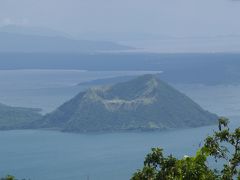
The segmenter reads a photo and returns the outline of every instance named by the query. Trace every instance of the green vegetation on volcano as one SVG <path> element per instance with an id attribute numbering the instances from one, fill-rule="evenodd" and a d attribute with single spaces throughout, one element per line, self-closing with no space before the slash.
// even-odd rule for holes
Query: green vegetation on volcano
<path id="1" fill-rule="evenodd" d="M 36 122 L 32 125 L 38 128 L 56 128 L 63 131 L 76 132 L 88 132 L 125 131 L 138 130 L 142 131 L 155 130 L 164 130 L 180 128 L 184 128 L 197 127 L 209 125 L 216 123 L 218 118 L 217 115 L 211 113 L 203 109 L 189 98 L 158 78 L 156 75 L 144 75 L 132 80 L 116 84 L 111 86 L 107 86 L 92 88 L 84 92 L 82 92 L 61 106 L 53 112 L 47 115 L 40 121 Z"/>

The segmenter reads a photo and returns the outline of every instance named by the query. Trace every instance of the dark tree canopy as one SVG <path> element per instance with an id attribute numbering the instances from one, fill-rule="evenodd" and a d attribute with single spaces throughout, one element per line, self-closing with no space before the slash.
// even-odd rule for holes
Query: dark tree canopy
<path id="1" fill-rule="evenodd" d="M 13 176 L 12 175 L 8 175 L 2 178 L 0 178 L 0 180 L 20 180 L 18 179 L 17 179 Z M 27 180 L 27 179 L 20 179 L 23 180 Z M 31 180 L 29 178 L 28 180 Z"/>
<path id="2" fill-rule="evenodd" d="M 14 176 L 8 175 L 6 177 L 2 178 L 0 178 L 0 180 L 16 180 Z"/>
<path id="3" fill-rule="evenodd" d="M 209 136 L 205 139 L 203 147 L 200 148 L 193 157 L 185 156 L 182 159 L 178 159 L 171 155 L 166 157 L 163 153 L 163 149 L 159 148 L 152 148 L 152 152 L 147 155 L 144 162 L 144 167 L 133 174 L 132 180 L 231 180 L 236 179 L 240 180 L 240 168 L 239 170 L 240 162 L 240 126 L 231 132 L 228 126 L 229 120 L 223 117 L 219 119 L 219 130 L 214 132 L 213 136 Z M 223 166 L 219 169 L 213 169 L 209 167 L 208 162 L 208 158 L 213 157 L 216 163 L 223 162 Z"/>

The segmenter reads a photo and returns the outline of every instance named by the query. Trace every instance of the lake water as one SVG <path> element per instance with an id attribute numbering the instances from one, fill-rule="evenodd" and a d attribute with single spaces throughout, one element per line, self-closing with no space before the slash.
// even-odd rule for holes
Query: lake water
<path id="1" fill-rule="evenodd" d="M 66 180 L 70 179 L 87 180 L 118 180 L 129 179 L 134 171 L 142 166 L 144 157 L 150 150 L 153 147 L 159 146 L 164 148 L 167 154 L 172 153 L 179 157 L 186 155 L 192 155 L 198 148 L 200 142 L 209 134 L 211 134 L 215 126 L 208 126 L 199 128 L 179 130 L 167 132 L 149 133 L 122 133 L 100 134 L 77 134 L 63 133 L 55 131 L 29 130 L 0 131 L 0 177 L 8 174 L 12 174 L 19 178 L 30 178 L 33 180 Z M 18 70 L 16 71 L 0 71 L 0 102 L 6 103 L 12 105 L 43 108 L 43 112 L 49 112 L 60 104 L 73 96 L 85 87 L 76 86 L 78 83 L 99 78 L 149 73 L 151 72 L 134 71 L 125 71 L 105 72 L 95 71 L 33 70 Z M 225 86 L 183 85 L 173 85 L 192 98 L 201 105 L 211 111 L 223 115 L 228 115 L 232 120 L 231 126 L 235 127 L 239 126 L 240 113 L 238 112 L 240 105 L 240 86 L 237 85 Z"/>
<path id="2" fill-rule="evenodd" d="M 60 105 L 71 98 L 85 88 L 85 87 L 77 85 L 83 82 L 97 79 L 102 78 L 109 78 L 119 76 L 138 75 L 150 73 L 156 73 L 160 71 L 96 71 L 74 70 L 38 70 L 0 70 L 0 102 L 10 105 L 16 106 L 33 107 L 42 109 L 44 113 L 52 111 Z"/>
<path id="3" fill-rule="evenodd" d="M 0 140 L 1 144 L 0 153 L 0 175 L 8 174 L 13 174 L 20 178 L 26 177 L 35 180 L 63 180 L 74 179 L 85 180 L 89 179 L 94 180 L 118 180 L 129 179 L 134 171 L 138 168 L 142 167 L 144 156 L 149 152 L 151 147 L 164 147 L 166 154 L 171 153 L 179 157 L 186 155 L 192 155 L 198 148 L 200 142 L 209 134 L 211 134 L 215 126 L 181 130 L 169 132 L 155 133 L 123 133 L 101 134 L 73 134 L 50 131 L 31 130 L 5 131 L 0 132 Z M 239 125 L 239 121 L 232 121 L 232 127 Z"/>

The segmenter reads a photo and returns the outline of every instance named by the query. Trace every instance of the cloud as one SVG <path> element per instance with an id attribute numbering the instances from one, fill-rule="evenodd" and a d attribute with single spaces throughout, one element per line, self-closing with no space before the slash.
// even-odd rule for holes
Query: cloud
<path id="1" fill-rule="evenodd" d="M 22 18 L 20 23 L 21 25 L 25 25 L 29 24 L 29 20 L 26 18 Z"/>
<path id="2" fill-rule="evenodd" d="M 6 17 L 8 18 L 3 18 L 2 23 L 0 24 L 5 25 L 11 25 L 16 24 L 11 20 L 13 19 Z"/>
<path id="3" fill-rule="evenodd" d="M 3 17 L 1 21 L 0 19 L 0 24 L 1 26 L 14 25 L 27 25 L 29 24 L 29 20 L 26 18 L 17 19 L 13 19 L 9 17 L 5 17 L 4 19 Z"/>

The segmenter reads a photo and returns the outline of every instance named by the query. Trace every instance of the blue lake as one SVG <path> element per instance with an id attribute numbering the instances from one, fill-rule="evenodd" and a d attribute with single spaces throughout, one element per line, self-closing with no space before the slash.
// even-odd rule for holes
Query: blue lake
<path id="1" fill-rule="evenodd" d="M 19 178 L 31 178 L 31 180 L 66 180 L 70 179 L 87 180 L 118 180 L 129 179 L 134 171 L 142 166 L 145 155 L 149 152 L 151 148 L 159 146 L 164 148 L 167 154 L 172 153 L 179 157 L 186 155 L 191 155 L 198 149 L 199 145 L 208 134 L 211 134 L 215 126 L 208 126 L 199 128 L 169 131 L 170 132 L 140 133 L 122 133 L 100 134 L 77 134 L 63 133 L 55 131 L 29 130 L 0 131 L 0 177 L 8 174 L 12 174 Z M 0 102 L 11 105 L 43 108 L 44 113 L 52 110 L 68 99 L 72 97 L 85 87 L 75 86 L 81 82 L 101 78 L 128 75 L 144 74 L 150 72 L 136 71 L 107 71 L 103 72 L 99 71 L 31 70 L 15 70 L 7 71 L 0 71 Z M 189 96 L 202 106 L 212 112 L 231 117 L 232 121 L 231 126 L 236 127 L 240 125 L 240 108 L 240 85 L 222 86 L 208 86 L 192 84 L 191 85 L 175 84 L 174 86 Z"/>
<path id="2" fill-rule="evenodd" d="M 5 131 L 0 132 L 0 140 L 1 144 L 0 153 L 0 175 L 9 174 L 13 174 L 20 178 L 30 178 L 33 180 L 65 180 L 69 179 L 114 180 L 118 180 L 129 179 L 134 171 L 142 166 L 145 155 L 149 152 L 152 147 L 163 147 L 167 154 L 172 153 L 179 157 L 186 155 L 192 155 L 198 148 L 203 139 L 209 134 L 211 134 L 215 126 L 196 128 L 192 129 L 178 130 L 169 132 L 143 133 L 123 133 L 101 134 L 73 134 L 51 131 L 29 130 Z M 239 121 L 232 121 L 232 127 L 239 126 Z"/>

